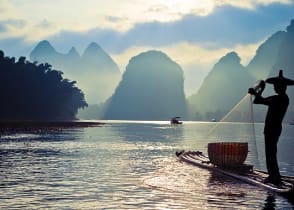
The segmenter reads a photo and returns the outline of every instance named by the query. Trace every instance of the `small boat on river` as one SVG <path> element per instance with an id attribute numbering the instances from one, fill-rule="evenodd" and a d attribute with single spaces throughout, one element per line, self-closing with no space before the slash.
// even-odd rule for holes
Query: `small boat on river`
<path id="1" fill-rule="evenodd" d="M 180 160 L 195 166 L 206 169 L 218 173 L 222 175 L 228 176 L 246 183 L 257 186 L 276 193 L 287 195 L 294 196 L 294 176 L 282 176 L 282 180 L 280 184 L 276 185 L 269 183 L 264 183 L 265 178 L 269 175 L 267 173 L 262 171 L 253 169 L 252 165 L 243 164 L 237 168 L 224 168 L 217 166 L 210 161 L 209 157 L 198 151 L 177 151 L 176 154 Z"/>
<path id="2" fill-rule="evenodd" d="M 172 117 L 170 121 L 171 125 L 183 124 L 182 123 L 184 122 L 179 121 L 180 117 L 173 117 L 173 119 Z"/>

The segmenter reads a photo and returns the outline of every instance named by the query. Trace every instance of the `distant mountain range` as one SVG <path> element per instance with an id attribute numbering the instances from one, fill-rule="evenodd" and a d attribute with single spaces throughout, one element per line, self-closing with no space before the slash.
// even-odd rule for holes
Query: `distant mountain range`
<path id="1" fill-rule="evenodd" d="M 191 120 L 209 120 L 213 118 L 220 119 L 247 94 L 248 88 L 260 79 L 265 79 L 271 76 L 277 76 L 279 69 L 284 69 L 284 76 L 294 79 L 293 69 L 294 65 L 294 19 L 285 31 L 278 31 L 268 38 L 257 50 L 255 55 L 247 66 L 243 66 L 237 53 L 231 52 L 221 58 L 214 66 L 203 82 L 200 88 L 196 93 L 185 99 L 184 88 L 184 76 L 181 67 L 165 54 L 158 51 L 148 51 L 135 56 L 130 60 L 122 77 L 117 66 L 107 53 L 94 43 L 89 45 L 81 57 L 73 47 L 67 54 L 57 53 L 47 40 L 40 42 L 31 54 L 31 60 L 50 63 L 55 67 L 65 72 L 67 78 L 77 80 L 77 84 L 85 93 L 89 104 L 97 104 L 89 107 L 88 112 L 82 116 L 89 119 L 124 119 L 149 120 L 166 119 L 178 115 Z M 294 111 L 294 87 L 289 87 L 287 91 L 290 99 L 290 104 L 285 121 L 293 121 Z M 256 107 L 257 111 L 256 116 L 259 121 L 264 121 L 264 108 Z M 272 86 L 268 83 L 264 95 L 274 94 Z M 96 105 L 100 102 L 104 102 L 103 105 Z"/>
<path id="2" fill-rule="evenodd" d="M 79 54 L 73 46 L 67 54 L 58 53 L 49 42 L 45 40 L 40 42 L 33 50 L 30 55 L 30 60 L 40 63 L 50 63 L 55 69 L 60 70 L 64 73 L 66 78 L 77 81 L 77 84 L 85 94 L 86 100 L 89 104 L 97 104 L 103 102 L 112 95 L 121 78 L 121 74 L 117 65 L 109 55 L 96 43 L 90 43 L 82 55 Z"/>
<path id="3" fill-rule="evenodd" d="M 247 91 L 250 85 L 254 84 L 255 80 L 250 74 L 245 67 L 241 65 L 239 56 L 235 52 L 231 52 L 223 57 L 215 64 L 213 68 L 203 82 L 203 83 L 198 92 L 190 97 L 189 96 L 190 112 L 190 118 L 198 118 L 198 120 L 220 119 L 236 104 L 247 94 Z"/>
<path id="4" fill-rule="evenodd" d="M 292 20 L 286 31 L 281 31 L 277 32 L 271 36 L 258 48 L 254 57 L 247 66 L 243 66 L 240 64 L 240 60 L 237 54 L 233 52 L 228 54 L 219 60 L 204 80 L 202 85 L 197 93 L 188 98 L 190 110 L 190 117 L 193 119 L 203 119 L 208 120 L 212 118 L 216 118 L 220 119 L 246 94 L 249 87 L 255 81 L 278 75 L 280 69 L 284 69 L 284 76 L 294 79 L 294 61 L 293 57 L 294 51 L 294 20 Z M 290 99 L 290 105 L 286 116 L 285 117 L 285 121 L 292 121 L 294 114 L 294 87 L 289 87 L 287 92 Z M 264 110 L 257 106 L 254 107 L 259 111 L 255 114 L 258 121 L 264 121 Z M 266 96 L 270 94 L 274 94 L 272 85 L 268 84 L 263 95 Z"/>

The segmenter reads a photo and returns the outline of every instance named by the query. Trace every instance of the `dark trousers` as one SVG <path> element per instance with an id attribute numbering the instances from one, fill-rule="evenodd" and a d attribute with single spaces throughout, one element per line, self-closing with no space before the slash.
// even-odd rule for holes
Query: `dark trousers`
<path id="1" fill-rule="evenodd" d="M 280 175 L 279 170 L 277 158 L 277 145 L 279 138 L 279 134 L 274 134 L 266 135 L 265 133 L 265 146 L 266 164 L 269 175 L 269 177 L 273 180 L 278 180 L 280 179 Z"/>

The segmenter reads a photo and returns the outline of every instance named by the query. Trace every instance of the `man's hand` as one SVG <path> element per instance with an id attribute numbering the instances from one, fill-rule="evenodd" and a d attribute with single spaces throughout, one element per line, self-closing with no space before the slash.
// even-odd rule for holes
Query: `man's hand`
<path id="1" fill-rule="evenodd" d="M 254 89 L 253 88 L 249 88 L 248 91 L 248 93 L 252 95 L 256 95 L 256 93 Z"/>

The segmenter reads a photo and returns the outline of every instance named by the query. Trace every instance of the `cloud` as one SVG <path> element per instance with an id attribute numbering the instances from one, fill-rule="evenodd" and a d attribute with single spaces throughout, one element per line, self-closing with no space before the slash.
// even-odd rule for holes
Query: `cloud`
<path id="1" fill-rule="evenodd" d="M 130 0 L 126 1 L 110 0 L 106 1 L 98 0 L 86 0 L 82 1 L 76 0 L 59 0 L 57 5 L 56 1 L 38 0 L 26 0 L 25 4 L 20 0 L 0 0 L 0 49 L 10 56 L 28 56 L 35 45 L 41 40 L 48 39 L 58 52 L 67 53 L 73 45 L 81 54 L 90 42 L 96 42 L 111 55 L 123 71 L 128 63 L 130 58 L 144 51 L 154 49 L 163 51 L 175 61 L 180 64 L 186 73 L 186 91 L 190 93 L 198 88 L 203 78 L 219 58 L 231 51 L 236 51 L 242 59 L 242 63 L 246 65 L 253 56 L 258 45 L 272 34 L 279 30 L 284 30 L 293 18 L 294 2 L 289 0 L 196 0 L 147 0 Z M 69 4 L 71 9 L 65 9 Z"/>
<path id="2" fill-rule="evenodd" d="M 111 29 L 120 32 L 126 32 L 142 24 L 158 22 L 163 23 L 181 22 L 182 19 L 188 16 L 194 16 L 200 19 L 212 16 L 216 12 L 221 8 L 228 6 L 242 10 L 249 10 L 253 13 L 259 13 L 260 7 L 282 6 L 283 8 L 292 7 L 291 0 L 233 0 L 235 1 L 227 0 L 151 0 L 128 0 L 124 1 L 112 0 L 105 1 L 101 0 L 86 0 L 82 1 L 76 0 L 61 0 L 57 1 L 37 0 L 26 0 L 25 3 L 21 0 L 0 0 L 0 9 L 1 19 L 23 18 L 29 25 L 30 30 L 24 30 L 23 33 L 28 37 L 45 38 L 46 34 L 39 31 L 40 35 L 36 37 L 36 33 L 30 31 L 40 23 L 46 21 L 54 26 L 47 30 L 47 35 L 57 33 L 61 31 L 87 31 L 97 27 L 108 30 Z M 284 13 L 279 11 L 282 16 Z M 71 9 L 63 9 L 69 7 Z"/>
<path id="3" fill-rule="evenodd" d="M 6 19 L 8 20 L 4 20 L 0 21 L 0 24 L 4 26 L 5 26 L 6 30 L 9 28 L 22 29 L 26 26 L 26 21 L 22 19 Z"/>
<path id="4" fill-rule="evenodd" d="M 1 17 L 0 15 L 0 20 L 10 19 L 13 18 L 17 18 L 14 8 L 14 7 L 11 1 L 7 0 L 0 0 L 0 11 Z"/>
<path id="5" fill-rule="evenodd" d="M 273 4 L 289 4 L 293 3 L 292 0 L 245 0 L 247 1 L 241 0 L 233 0 L 235 1 L 227 0 L 215 0 L 215 5 L 220 6 L 224 5 L 228 5 L 245 9 L 253 9 L 253 10 L 260 5 L 267 6 Z"/>
<path id="6" fill-rule="evenodd" d="M 232 48 L 240 44 L 248 44 L 262 41 L 276 31 L 285 29 L 293 17 L 294 5 L 273 4 L 269 6 L 259 6 L 254 10 L 243 9 L 230 6 L 223 6 L 216 8 L 214 12 L 207 16 L 186 15 L 182 19 L 171 22 L 160 22 L 156 21 L 136 24 L 133 28 L 125 32 L 121 32 L 114 29 L 96 28 L 82 32 L 78 32 L 66 30 L 52 36 L 46 38 L 60 46 L 65 46 L 69 48 L 77 43 L 88 43 L 94 41 L 98 43 L 109 52 L 114 53 L 119 53 L 133 46 L 139 47 L 141 46 L 162 47 L 177 43 L 184 42 L 195 44 L 207 49 Z M 114 16 L 109 19 L 114 22 L 118 20 Z"/>
<path id="7" fill-rule="evenodd" d="M 33 11 L 24 10 L 21 13 L 20 8 L 27 7 L 33 10 L 34 8 L 29 0 L 25 3 L 21 2 L 18 2 L 18 0 L 13 1 L 5 0 L 0 0 L 0 37 L 2 44 L 6 40 L 10 41 L 12 39 L 23 39 L 23 42 L 29 42 L 38 40 L 56 32 L 52 30 L 52 25 L 50 25 L 50 22 L 43 19 L 39 22 L 37 18 L 31 18 L 34 14 L 40 12 L 40 8 Z M 44 11 L 41 11 L 45 14 Z"/>
<path id="8" fill-rule="evenodd" d="M 5 16 L 0 16 L 0 48 L 5 47 L 9 53 L 15 51 L 16 57 L 20 52 L 11 40 L 15 39 L 19 45 L 28 49 L 34 47 L 40 40 L 48 39 L 58 51 L 66 53 L 74 45 L 81 54 L 89 43 L 95 41 L 110 54 L 119 55 L 128 52 L 129 57 L 139 49 L 179 49 L 187 54 L 196 52 L 202 54 L 214 51 L 219 53 L 226 49 L 236 49 L 245 46 L 252 46 L 263 41 L 272 34 L 279 30 L 284 30 L 293 17 L 294 3 L 286 0 L 254 0 L 244 1 L 240 0 L 232 1 L 227 0 L 217 1 L 208 0 L 202 1 L 186 0 L 184 4 L 182 0 L 168 1 L 170 0 L 155 1 L 131 0 L 124 3 L 120 1 L 116 4 L 111 0 L 107 2 L 86 0 L 81 4 L 76 0 L 70 1 L 72 8 L 71 13 L 68 15 L 72 22 L 77 21 L 78 25 L 83 22 L 86 28 L 91 24 L 86 21 L 92 17 L 96 27 L 81 31 L 79 26 L 68 29 L 68 25 L 63 25 L 67 19 L 59 19 L 61 14 L 66 17 L 68 11 L 61 10 L 69 1 L 61 0 L 59 6 L 44 0 L 37 1 L 33 0 L 27 0 L 25 4 L 20 4 L 21 0 L 10 1 L 6 0 L 0 0 L 0 10 L 5 11 Z M 157 13 L 166 14 L 176 17 L 165 21 L 144 15 Z M 85 17 L 76 12 L 86 8 L 89 8 L 89 16 Z M 116 25 L 126 24 L 133 27 L 123 30 Z M 17 18 L 17 12 L 22 17 L 31 17 L 30 21 Z M 24 13 L 38 6 L 38 10 L 29 14 Z M 188 59 L 180 65 L 190 66 Z M 41 19 L 35 17 L 44 12 L 47 11 L 44 16 L 40 15 Z M 200 62 L 205 60 L 207 56 L 202 56 Z M 244 55 L 240 57 L 246 57 L 245 50 L 241 50 Z M 99 10 L 92 10 L 92 7 L 97 9 L 99 5 Z M 197 46 L 198 50 L 192 48 Z M 16 2 L 13 6 L 11 2 Z M 202 14 L 199 10 L 203 9 Z M 107 25 L 115 28 L 106 27 Z M 24 54 L 28 55 L 30 51 Z"/>
<path id="9" fill-rule="evenodd" d="M 25 21 L 18 18 L 16 14 L 12 3 L 8 0 L 0 0 L 0 38 L 6 38 L 10 36 L 11 36 L 10 30 L 8 29 L 13 28 L 19 28 L 23 29 L 23 27 L 25 23 Z"/>
<path id="10" fill-rule="evenodd" d="M 45 19 L 41 21 L 35 26 L 39 28 L 44 28 L 45 29 L 54 27 L 54 24 L 51 22 Z"/>
<path id="11" fill-rule="evenodd" d="M 1 23 L 1 20 L 0 22 L 0 33 L 4 33 L 6 31 L 6 27 L 5 24 Z"/>
<path id="12" fill-rule="evenodd" d="M 86 34 L 88 38 L 97 34 L 94 40 L 104 45 L 100 40 L 106 42 L 105 47 L 112 51 L 122 51 L 134 43 L 139 46 L 147 43 L 152 46 L 163 46 L 172 42 L 186 41 L 206 45 L 206 47 L 222 47 L 223 44 L 232 45 L 236 42 L 247 43 L 261 39 L 268 34 L 281 28 L 293 17 L 293 1 L 287 0 L 247 0 L 249 1 L 237 0 L 233 1 L 229 0 L 176 0 L 172 1 L 168 0 L 151 0 L 147 1 L 139 0 L 129 0 L 124 2 L 113 0 L 108 0 L 106 4 L 103 0 L 86 0 L 82 3 L 77 0 L 60 0 L 57 5 L 51 1 L 41 0 L 37 1 L 33 0 L 26 0 L 25 4 L 20 0 L 8 1 L 10 0 L 0 0 L 1 21 L 23 18 L 27 25 L 21 29 L 9 31 L 1 37 L 6 38 L 20 36 L 25 36 L 28 41 L 38 41 L 41 39 L 49 39 L 56 34 L 59 38 L 63 32 L 68 36 L 72 32 L 75 37 L 77 33 Z M 106 39 L 103 34 L 107 34 L 111 37 L 115 38 L 114 40 Z M 72 6 L 70 10 L 64 10 L 68 5 Z M 5 28 L 2 25 L 2 32 Z M 84 13 L 80 11 L 88 11 Z"/>
<path id="13" fill-rule="evenodd" d="M 253 10 L 234 6 L 219 6 L 209 15 L 205 16 L 187 15 L 178 20 L 170 22 L 160 22 L 156 21 L 136 24 L 132 29 L 124 32 L 109 28 L 97 27 L 90 30 L 84 31 L 63 30 L 58 33 L 50 34 L 56 26 L 54 22 L 44 19 L 39 22 L 33 27 L 25 26 L 25 30 L 33 35 L 27 37 L 25 32 L 21 33 L 15 29 L 15 38 L 23 38 L 26 45 L 30 44 L 32 46 L 42 39 L 48 39 L 58 51 L 66 53 L 74 45 L 81 54 L 89 43 L 95 41 L 110 54 L 117 55 L 127 52 L 135 52 L 135 49 L 170 49 L 176 46 L 180 46 L 179 51 L 185 51 L 184 55 L 194 52 L 186 45 L 196 46 L 204 50 L 219 52 L 225 49 L 235 49 L 239 47 L 254 45 L 263 41 L 272 34 L 279 30 L 284 30 L 293 16 L 294 4 L 288 5 L 275 3 L 268 5 L 259 5 Z M 122 21 L 115 16 L 109 16 L 107 21 L 116 22 Z M 153 10 L 165 10 L 165 7 L 153 7 Z M 241 57 L 248 57 L 243 49 Z M 5 30 L 5 25 L 0 23 L 0 29 Z M 2 39 L 2 46 L 6 39 Z M 205 53 L 200 50 L 196 53 Z M 202 55 L 202 60 L 207 58 Z"/>
<path id="14" fill-rule="evenodd" d="M 6 56 L 12 57 L 16 57 L 17 58 L 21 56 L 24 56 L 28 58 L 28 51 L 29 53 L 32 49 L 32 45 L 24 41 L 24 37 L 19 37 L 15 38 L 12 38 L 0 39 L 0 50 L 3 50 Z"/>
<path id="15" fill-rule="evenodd" d="M 188 15 L 177 21 L 165 23 L 156 22 L 148 23 L 138 24 L 126 33 L 124 39 L 125 43 L 146 44 L 154 46 L 163 46 L 167 44 L 182 41 L 187 41 L 193 43 L 197 43 L 205 47 L 210 47 L 217 48 L 225 46 L 233 46 L 237 43 L 245 44 L 262 40 L 266 36 L 275 31 L 281 29 L 282 24 L 289 23 L 293 15 L 294 6 L 276 5 L 272 5 L 267 7 L 259 7 L 258 12 L 250 10 L 246 10 L 229 6 L 218 7 L 211 15 L 203 17 L 192 15 Z"/>

